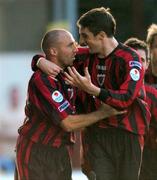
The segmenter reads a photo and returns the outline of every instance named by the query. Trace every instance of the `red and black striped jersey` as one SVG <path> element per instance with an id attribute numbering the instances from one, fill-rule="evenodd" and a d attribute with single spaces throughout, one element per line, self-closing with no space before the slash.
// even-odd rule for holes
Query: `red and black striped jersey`
<path id="1" fill-rule="evenodd" d="M 143 81 L 144 75 L 144 71 L 142 65 L 141 60 L 138 54 L 132 49 L 119 43 L 119 44 L 107 57 L 103 58 L 98 58 L 97 54 L 90 54 L 88 48 L 80 48 L 76 56 L 76 60 L 74 61 L 74 65 L 80 74 L 84 75 L 84 68 L 88 67 L 92 82 L 97 86 L 101 88 L 100 94 L 98 98 L 92 96 L 86 93 L 80 91 L 77 97 L 77 106 L 80 111 L 87 113 L 96 110 L 102 101 L 120 110 L 124 109 L 128 110 L 126 114 L 114 116 L 103 120 L 91 126 L 93 128 L 110 128 L 114 127 L 124 129 L 133 133 L 138 134 L 145 134 L 147 127 L 148 129 L 150 118 L 150 112 L 148 106 L 146 102 L 146 94 Z M 37 60 L 40 57 L 35 55 L 32 65 L 35 65 Z"/>
<path id="2" fill-rule="evenodd" d="M 145 82 L 152 85 L 153 86 L 157 89 L 157 77 L 152 74 L 151 65 L 146 72 L 145 77 Z"/>
<path id="3" fill-rule="evenodd" d="M 145 98 L 147 98 L 147 102 L 150 108 L 151 115 L 151 119 L 149 129 L 150 130 L 146 133 L 145 138 L 145 146 L 149 147 L 149 149 L 153 149 L 155 148 L 156 150 L 157 144 L 156 140 L 157 136 L 157 89 L 156 89 L 150 85 L 146 84 L 145 85 L 146 93 L 147 97 Z"/>
<path id="4" fill-rule="evenodd" d="M 83 69 L 87 66 L 90 74 L 92 82 L 97 86 L 101 88 L 100 94 L 98 98 L 88 95 L 82 92 L 80 97 L 82 105 L 84 111 L 89 112 L 95 110 L 100 103 L 102 101 L 120 110 L 127 109 L 127 113 L 125 114 L 111 117 L 99 122 L 92 127 L 101 128 L 105 128 L 112 127 L 121 128 L 136 134 L 144 134 L 149 124 L 150 118 L 150 114 L 148 106 L 146 102 L 146 95 L 144 86 L 143 82 L 144 72 L 141 62 L 140 58 L 136 52 L 128 47 L 125 46 L 120 43 L 107 57 L 103 58 L 98 58 L 97 54 L 91 54 L 87 51 L 83 50 L 83 53 L 79 52 L 80 56 L 76 57 L 75 65 L 81 74 L 83 74 Z M 80 62 L 83 61 L 83 63 Z"/>
<path id="5" fill-rule="evenodd" d="M 145 84 L 146 96 L 146 100 L 150 109 L 151 115 L 151 117 L 150 126 L 155 127 L 153 128 L 157 129 L 157 89 L 151 86 L 152 85 Z"/>
<path id="6" fill-rule="evenodd" d="M 60 125 L 61 121 L 69 115 L 75 113 L 75 105 L 76 90 L 67 84 L 64 80 L 64 75 L 60 73 L 55 79 L 45 74 L 38 70 L 32 75 L 32 76 L 29 82 L 28 89 L 28 96 L 25 110 L 26 118 L 24 124 L 19 129 L 19 134 L 31 139 L 34 143 L 35 142 L 41 143 L 45 145 L 49 145 L 54 147 L 58 147 L 63 144 L 67 144 L 74 143 L 73 133 L 66 132 L 62 129 Z"/>

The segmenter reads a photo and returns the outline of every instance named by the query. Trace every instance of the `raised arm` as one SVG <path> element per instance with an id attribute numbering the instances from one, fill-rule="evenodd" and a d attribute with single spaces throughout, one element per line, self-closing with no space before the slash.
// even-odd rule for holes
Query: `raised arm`
<path id="1" fill-rule="evenodd" d="M 97 86 L 92 83 L 91 78 L 88 71 L 88 69 L 86 66 L 84 76 L 80 75 L 77 70 L 73 67 L 67 69 L 69 70 L 69 74 L 65 72 L 66 78 L 67 76 L 66 81 L 70 84 L 77 87 L 82 90 L 88 93 L 89 94 L 96 96 L 102 101 L 107 104 L 111 105 L 111 106 L 120 108 L 124 109 L 130 106 L 133 102 L 135 98 L 139 97 L 144 94 L 144 87 L 143 80 L 144 72 L 141 66 L 141 69 L 132 68 L 130 66 L 130 70 L 128 70 L 128 72 L 125 77 L 125 81 L 119 86 L 119 89 L 115 90 L 107 88 L 101 87 L 101 88 Z"/>
<path id="2" fill-rule="evenodd" d="M 35 71 L 39 69 L 48 75 L 53 76 L 51 77 L 56 77 L 61 70 L 62 72 L 62 68 L 61 68 L 57 65 L 52 62 L 48 61 L 45 57 L 44 55 L 35 55 L 32 60 L 32 64 L 31 64 L 33 72 L 34 71 Z"/>

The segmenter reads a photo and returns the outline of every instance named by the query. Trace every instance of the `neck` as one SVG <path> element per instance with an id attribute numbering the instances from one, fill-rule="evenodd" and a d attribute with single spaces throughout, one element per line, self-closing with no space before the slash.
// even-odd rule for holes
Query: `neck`
<path id="1" fill-rule="evenodd" d="M 108 56 L 118 45 L 118 44 L 117 40 L 113 37 L 111 38 L 105 38 L 103 42 L 103 46 L 100 53 L 99 52 L 98 57 L 100 57 L 100 58 Z"/>
<path id="2" fill-rule="evenodd" d="M 60 67 L 60 68 L 65 69 L 65 68 L 59 61 L 56 57 L 48 56 L 46 56 L 46 59 Z"/>

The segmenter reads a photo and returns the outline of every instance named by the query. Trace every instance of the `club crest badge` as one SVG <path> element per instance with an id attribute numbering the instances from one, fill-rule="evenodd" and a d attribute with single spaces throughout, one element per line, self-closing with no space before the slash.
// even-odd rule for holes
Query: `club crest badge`
<path id="1" fill-rule="evenodd" d="M 135 81 L 138 81 L 140 78 L 140 74 L 139 70 L 135 69 L 134 67 L 132 70 L 131 68 L 130 74 L 131 78 Z"/>
<path id="2" fill-rule="evenodd" d="M 52 98 L 54 101 L 59 103 L 63 101 L 63 96 L 59 91 L 55 90 L 52 94 Z"/>
<path id="3" fill-rule="evenodd" d="M 97 80 L 100 87 L 104 84 L 105 78 L 105 74 L 97 74 Z"/>

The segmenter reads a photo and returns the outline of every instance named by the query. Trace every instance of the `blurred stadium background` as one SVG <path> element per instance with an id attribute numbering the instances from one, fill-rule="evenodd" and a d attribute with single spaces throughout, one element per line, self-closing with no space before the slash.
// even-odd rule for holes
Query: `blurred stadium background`
<path id="1" fill-rule="evenodd" d="M 148 26 L 153 23 L 157 23 L 157 12 L 156 14 L 157 5 L 156 0 L 81 0 L 0 0 L 0 88 L 0 103 L 1 101 L 0 110 L 0 180 L 13 180 L 13 171 L 14 165 L 13 161 L 14 157 L 14 146 L 17 134 L 17 129 L 22 122 L 24 117 L 23 110 L 26 98 L 27 86 L 28 81 L 32 73 L 30 64 L 33 55 L 40 52 L 40 42 L 43 35 L 46 31 L 54 27 L 62 27 L 71 31 L 75 38 L 78 40 L 78 31 L 76 26 L 76 22 L 79 16 L 92 8 L 104 6 L 105 7 L 109 7 L 117 22 L 117 31 L 116 38 L 122 42 L 130 37 L 135 36 L 141 39 L 145 40 Z M 87 179 L 80 172 L 79 147 L 79 140 L 78 140 L 74 150 L 73 161 L 73 166 L 75 170 L 73 176 L 73 180 L 82 180 Z M 78 138 L 79 134 L 77 134 Z"/>

